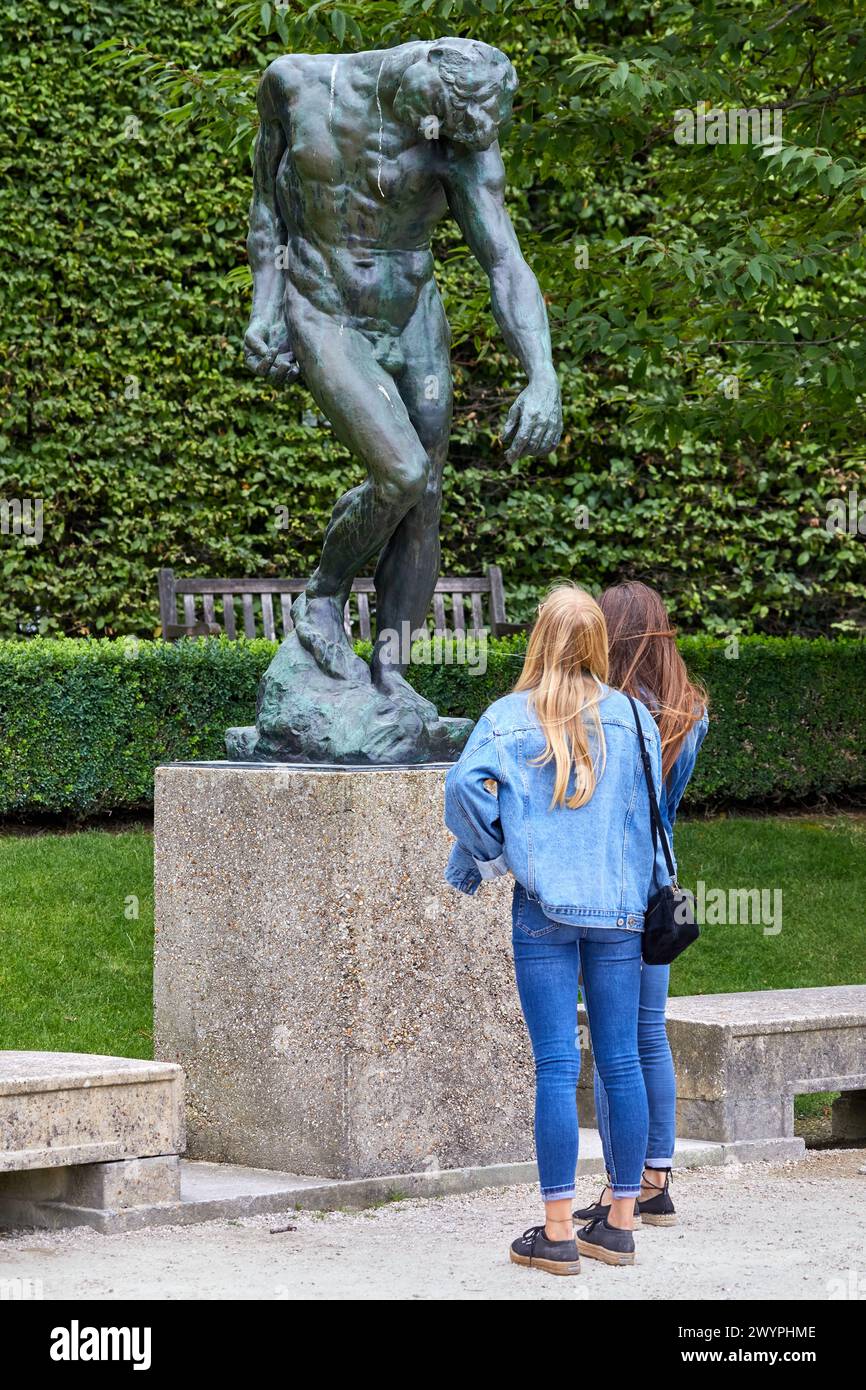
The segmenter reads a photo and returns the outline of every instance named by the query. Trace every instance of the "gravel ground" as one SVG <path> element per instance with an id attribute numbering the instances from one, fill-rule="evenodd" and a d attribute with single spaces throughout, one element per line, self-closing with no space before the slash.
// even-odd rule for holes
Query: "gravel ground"
<path id="1" fill-rule="evenodd" d="M 104 1237 L 86 1230 L 0 1234 L 0 1279 L 41 1279 L 45 1299 L 176 1299 L 497 1300 L 796 1299 L 866 1298 L 866 1176 L 863 1150 L 812 1152 L 801 1162 L 775 1166 L 756 1164 L 690 1170 L 676 1176 L 673 1193 L 681 1221 L 675 1228 L 647 1228 L 637 1233 L 637 1265 L 618 1270 L 584 1258 L 578 1278 L 556 1278 L 509 1264 L 509 1241 L 540 1218 L 536 1190 L 527 1186 L 442 1198 L 397 1202 L 361 1212 L 298 1212 Z M 586 1179 L 579 1190 L 580 1201 L 595 1200 L 599 1182 Z M 272 1235 L 272 1228 L 290 1225 L 296 1229 Z"/>

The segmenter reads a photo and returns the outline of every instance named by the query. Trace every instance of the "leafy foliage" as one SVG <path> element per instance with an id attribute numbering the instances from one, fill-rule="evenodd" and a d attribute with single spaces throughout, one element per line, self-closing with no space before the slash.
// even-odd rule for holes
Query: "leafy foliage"
<path id="1" fill-rule="evenodd" d="M 356 0 L 177 7 L 161 1 L 54 0 L 40 8 L 10 0 L 0 21 L 0 159 L 11 177 L 2 201 L 14 254 L 0 273 L 0 388 L 4 409 L 1 496 L 45 498 L 45 536 L 39 547 L 0 535 L 0 631 L 12 636 L 23 622 L 47 633 L 155 633 L 157 567 L 196 574 L 308 573 L 334 499 L 358 474 L 299 387 L 280 393 L 245 373 L 239 352 L 248 303 L 244 243 L 256 75 L 282 50 L 352 51 L 450 32 L 482 38 L 508 51 L 522 80 L 505 145 L 513 219 L 548 300 L 565 403 L 566 433 L 555 457 L 505 464 L 497 432 L 522 379 L 491 320 L 486 283 L 450 224 L 436 241 L 440 281 L 455 332 L 456 417 L 442 528 L 445 569 L 475 574 L 493 559 L 504 565 L 511 614 L 527 617 L 541 588 L 564 575 L 593 586 L 636 575 L 662 588 L 683 628 L 714 633 L 858 630 L 866 619 L 866 551 L 861 533 L 825 527 L 830 502 L 866 486 L 861 417 L 866 356 L 863 252 L 866 28 L 861 6 L 709 0 L 702 4 L 597 0 L 584 10 L 568 0 Z M 677 113 L 703 102 L 721 108 L 782 109 L 781 145 L 676 143 Z M 279 506 L 289 508 L 289 529 L 277 529 Z"/>
<path id="2" fill-rule="evenodd" d="M 154 766 L 165 761 L 223 758 L 225 728 L 253 721 L 257 685 L 276 648 L 266 640 L 188 639 L 172 644 L 147 640 L 38 639 L 0 642 L 0 724 L 6 735 L 0 745 L 0 815 L 30 816 L 48 812 L 85 815 L 146 807 L 152 803 Z M 866 682 L 866 643 L 853 639 L 745 638 L 735 647 L 712 638 L 695 637 L 682 640 L 684 659 L 710 690 L 712 724 L 689 791 L 690 804 L 764 803 L 842 794 L 853 797 L 866 791 L 866 758 L 859 693 Z M 489 639 L 485 671 L 458 664 L 443 664 L 413 664 L 413 684 L 447 715 L 475 717 L 513 685 L 521 668 L 525 638 Z"/>

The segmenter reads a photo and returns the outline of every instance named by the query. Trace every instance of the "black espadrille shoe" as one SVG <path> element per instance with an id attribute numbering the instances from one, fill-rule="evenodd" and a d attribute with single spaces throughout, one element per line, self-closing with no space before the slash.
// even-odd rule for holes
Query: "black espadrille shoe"
<path id="1" fill-rule="evenodd" d="M 642 1223 L 646 1225 L 663 1226 L 674 1226 L 677 1222 L 675 1208 L 669 1193 L 669 1187 L 671 1179 L 671 1172 L 667 1169 L 664 1185 L 660 1187 L 643 1179 L 643 1186 L 654 1189 L 654 1196 L 636 1203 L 641 1215 Z"/>
<path id="2" fill-rule="evenodd" d="M 612 1206 L 608 1203 L 603 1203 L 601 1199 L 610 1184 L 606 1184 L 596 1202 L 588 1207 L 573 1211 L 573 1221 L 583 1223 L 599 1219 L 606 1219 L 610 1212 Z M 641 1224 L 641 1215 L 637 1198 L 634 1209 L 635 1223 L 636 1228 Z"/>
<path id="3" fill-rule="evenodd" d="M 574 1239 L 558 1241 L 551 1241 L 546 1237 L 544 1225 L 529 1228 L 520 1238 L 511 1243 L 510 1258 L 513 1263 L 541 1270 L 556 1275 L 578 1275 L 580 1268 L 577 1247 Z"/>
<path id="4" fill-rule="evenodd" d="M 582 1254 L 609 1264 L 618 1266 L 635 1264 L 635 1244 L 632 1232 L 609 1226 L 607 1220 L 602 1218 L 596 1218 L 579 1231 L 576 1238 L 577 1249 Z"/>

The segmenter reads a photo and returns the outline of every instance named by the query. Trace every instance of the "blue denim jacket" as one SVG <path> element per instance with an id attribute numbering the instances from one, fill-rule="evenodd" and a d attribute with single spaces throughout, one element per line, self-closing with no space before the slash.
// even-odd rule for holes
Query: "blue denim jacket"
<path id="1" fill-rule="evenodd" d="M 705 708 L 700 720 L 694 725 L 685 738 L 677 758 L 665 781 L 659 803 L 660 814 L 668 836 L 669 842 L 673 848 L 673 828 L 678 807 L 693 772 L 697 757 L 708 729 L 708 715 Z"/>
<path id="2" fill-rule="evenodd" d="M 494 703 L 477 722 L 460 758 L 445 778 L 445 819 L 456 840 L 444 877 L 458 891 L 474 894 L 482 879 L 497 877 L 509 870 L 550 919 L 574 925 L 641 930 L 653 877 L 649 803 L 631 707 L 623 693 L 604 687 L 598 710 L 605 736 L 606 763 L 589 803 L 577 809 L 550 806 L 555 776 L 553 762 L 541 767 L 532 762 L 544 750 L 545 739 L 524 692 L 513 693 Z M 661 782 L 661 746 L 657 724 L 643 703 L 637 704 L 658 796 Z M 656 882 L 661 886 L 669 881 L 660 845 L 656 857 Z M 484 786 L 491 778 L 497 785 L 497 795 Z"/>

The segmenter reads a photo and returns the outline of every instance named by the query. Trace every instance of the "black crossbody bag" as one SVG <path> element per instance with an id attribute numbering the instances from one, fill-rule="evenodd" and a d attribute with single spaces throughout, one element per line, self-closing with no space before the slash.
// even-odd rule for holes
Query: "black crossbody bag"
<path id="1" fill-rule="evenodd" d="M 652 770 L 635 701 L 629 694 L 628 698 L 633 712 L 649 800 L 653 856 L 653 871 L 652 886 L 656 886 L 656 862 L 657 846 L 660 838 L 667 869 L 671 880 L 669 884 L 652 893 L 647 904 L 642 937 L 642 955 L 645 962 L 651 965 L 669 964 L 699 936 L 699 929 L 695 921 L 693 896 L 679 886 L 668 840 L 661 818 L 653 783 Z"/>

